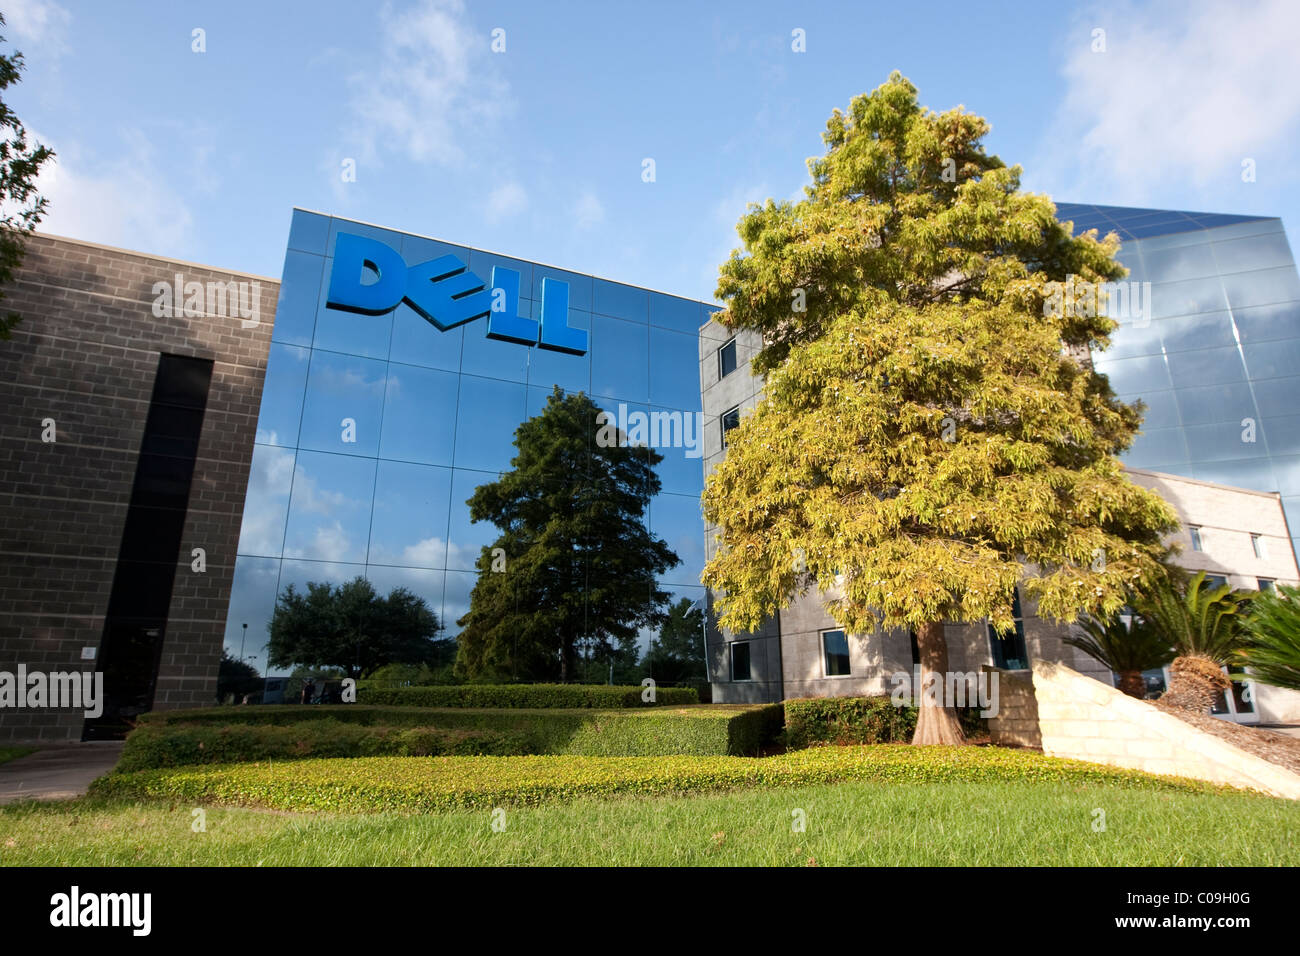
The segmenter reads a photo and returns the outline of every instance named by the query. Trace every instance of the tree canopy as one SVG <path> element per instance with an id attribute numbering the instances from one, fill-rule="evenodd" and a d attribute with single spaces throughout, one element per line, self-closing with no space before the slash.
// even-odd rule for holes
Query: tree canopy
<path id="1" fill-rule="evenodd" d="M 8 105 L 0 99 L 0 290 L 11 282 L 24 256 L 26 237 L 32 233 L 45 213 L 48 200 L 37 193 L 35 180 L 42 166 L 56 154 L 44 145 L 29 142 L 25 127 Z M 11 54 L 0 54 L 0 92 L 20 81 L 24 65 L 23 55 L 18 51 Z M 0 317 L 0 339 L 8 339 L 14 325 L 21 319 L 17 313 L 10 311 Z M 0 14 L 0 27 L 6 23 Z"/>
<path id="2" fill-rule="evenodd" d="M 556 387 L 541 413 L 518 426 L 511 470 L 478 488 L 468 502 L 473 521 L 489 521 L 502 532 L 493 544 L 482 549 L 469 612 L 462 619 L 457 668 L 464 676 L 535 680 L 574 680 L 577 649 L 584 645 L 592 658 L 623 655 L 642 627 L 657 626 L 663 619 L 668 593 L 659 587 L 656 576 L 680 562 L 665 542 L 651 534 L 645 524 L 648 502 L 662 487 L 654 469 L 663 457 L 650 448 L 595 441 L 603 412 L 585 393 L 568 394 Z"/>
<path id="3" fill-rule="evenodd" d="M 1046 197 L 1019 191 L 1020 170 L 984 152 L 988 122 L 959 108 L 938 115 L 919 106 L 915 86 L 895 72 L 885 84 L 832 114 L 823 137 L 828 152 L 809 161 L 813 181 L 804 200 L 752 206 L 737 228 L 743 244 L 722 267 L 717 294 L 726 304 L 723 325 L 760 332 L 764 344 L 753 366 L 767 376 L 761 403 L 728 437 L 728 455 L 709 477 L 703 502 L 720 544 L 703 577 L 717 593 L 722 627 L 750 631 L 798 594 L 816 586 L 839 625 L 866 634 L 878 626 L 916 628 L 926 670 L 946 670 L 946 646 L 926 652 L 943 635 L 940 622 L 990 620 L 998 631 L 1011 629 L 1013 589 L 1021 582 L 1043 616 L 1069 621 L 1084 612 L 1107 618 L 1119 611 L 1130 592 L 1163 575 L 1161 534 L 1176 527 L 1176 514 L 1156 494 L 1129 482 L 1116 458 L 1134 439 L 1143 409 L 1119 402 L 1107 382 L 1080 354 L 1106 347 L 1116 323 L 1094 309 L 1048 309 L 1048 281 L 1107 282 L 1122 276 L 1116 237 L 1075 236 Z"/>
<path id="4" fill-rule="evenodd" d="M 269 664 L 280 667 L 339 668 L 355 677 L 367 676 L 384 665 L 395 663 L 434 663 L 440 658 L 439 621 L 423 599 L 404 588 L 395 588 L 386 596 L 379 595 L 367 579 L 359 577 L 339 586 L 309 581 L 306 593 L 298 592 L 291 583 L 279 597 L 268 629 L 270 634 Z"/>

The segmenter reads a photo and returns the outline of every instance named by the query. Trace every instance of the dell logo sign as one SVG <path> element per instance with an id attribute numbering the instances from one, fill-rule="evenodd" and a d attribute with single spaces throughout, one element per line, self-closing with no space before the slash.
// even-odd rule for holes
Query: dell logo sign
<path id="1" fill-rule="evenodd" d="M 378 240 L 348 233 L 338 233 L 326 305 L 333 309 L 372 315 L 387 313 L 404 301 L 441 332 L 480 318 L 488 318 L 486 337 L 578 355 L 587 353 L 587 331 L 568 326 L 569 283 L 550 278 L 542 278 L 540 321 L 519 315 L 519 272 L 501 267 L 493 267 L 490 287 L 455 255 L 447 255 L 410 267 L 398 251 Z M 376 278 L 371 282 L 362 282 L 369 272 Z"/>

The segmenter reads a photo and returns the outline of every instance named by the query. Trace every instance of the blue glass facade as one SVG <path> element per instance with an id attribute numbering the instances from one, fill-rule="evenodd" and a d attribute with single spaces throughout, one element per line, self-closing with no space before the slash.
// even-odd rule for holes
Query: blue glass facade
<path id="1" fill-rule="evenodd" d="M 1076 233 L 1095 227 L 1103 235 L 1114 229 L 1123 241 L 1119 258 L 1130 271 L 1127 281 L 1151 282 L 1149 320 L 1121 319 L 1110 349 L 1093 357 L 1098 370 L 1107 374 L 1116 392 L 1128 402 L 1140 397 L 1149 406 L 1141 435 L 1124 458 L 1131 466 L 1262 491 L 1280 491 L 1295 545 L 1300 530 L 1300 279 L 1280 219 L 1060 203 L 1057 217 L 1074 221 Z"/>
<path id="2" fill-rule="evenodd" d="M 338 583 L 363 574 L 382 592 L 401 585 L 423 597 L 453 637 L 468 606 L 478 554 L 500 533 L 494 526 L 471 522 L 466 501 L 478 486 L 510 468 L 515 427 L 540 411 L 554 386 L 587 393 L 606 410 L 701 412 L 697 333 L 711 305 L 530 262 L 295 209 L 282 277 L 225 634 L 227 646 L 237 649 L 248 624 L 247 653 L 260 668 L 275 596 L 291 583 L 302 589 L 308 580 Z M 543 279 L 562 280 L 569 290 L 569 326 L 587 331 L 587 352 L 577 355 L 488 338 L 484 318 L 441 332 L 405 302 L 378 316 L 325 307 L 335 243 L 340 232 L 376 239 L 399 251 L 409 267 L 451 253 L 486 281 L 495 266 L 519 273 L 519 316 L 539 319 Z M 702 459 L 681 447 L 662 447 L 661 492 L 648 503 L 648 524 L 682 559 L 659 583 L 677 597 L 702 599 L 703 527 L 699 503 L 703 480 Z"/>

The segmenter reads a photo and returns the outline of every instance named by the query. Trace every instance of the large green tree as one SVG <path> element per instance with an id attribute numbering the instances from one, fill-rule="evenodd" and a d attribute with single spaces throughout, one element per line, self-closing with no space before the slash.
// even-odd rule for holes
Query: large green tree
<path id="1" fill-rule="evenodd" d="M 42 165 L 55 156 L 54 152 L 45 146 L 30 142 L 24 125 L 4 101 L 0 99 L 0 300 L 4 297 L 3 288 L 10 283 L 24 256 L 25 240 L 39 223 L 47 208 L 47 199 L 37 194 L 35 181 Z M 16 51 L 11 54 L 0 54 L 0 93 L 20 80 L 24 65 L 23 55 Z M 10 311 L 0 315 L 0 339 L 9 339 L 13 326 L 21 319 L 16 312 Z M 5 25 L 4 17 L 0 14 L 0 26 Z"/>
<path id="2" fill-rule="evenodd" d="M 704 611 L 688 598 L 682 598 L 669 609 L 668 616 L 646 655 L 644 663 L 649 676 L 662 683 L 677 683 L 708 678 L 703 645 Z"/>
<path id="3" fill-rule="evenodd" d="M 919 106 L 915 87 L 898 74 L 830 117 L 824 137 L 827 153 L 809 161 L 813 181 L 804 200 L 752 206 L 737 227 L 743 244 L 722 267 L 717 294 L 725 302 L 724 325 L 761 332 L 764 344 L 753 365 L 767 376 L 764 400 L 728 437 L 728 453 L 705 487 L 705 514 L 719 529 L 718 549 L 703 580 L 718 592 L 721 626 L 750 631 L 804 590 L 817 587 L 840 626 L 862 634 L 879 627 L 913 627 L 926 672 L 948 671 L 943 623 L 989 620 L 1000 633 L 1012 628 L 1012 590 L 1021 582 L 1043 616 L 1068 621 L 1085 612 L 1108 617 L 1124 606 L 1127 593 L 1162 574 L 1160 535 L 1176 527 L 1176 515 L 1159 497 L 1127 480 L 1115 456 L 1132 443 L 1142 408 L 1119 403 L 1104 376 L 1076 356 L 1106 345 L 1115 323 L 1092 308 L 1055 308 L 1048 281 L 1100 282 L 1121 277 L 1116 237 L 1074 236 L 1047 198 L 1019 190 L 1020 171 L 985 152 L 986 121 L 959 108 L 938 115 Z M 961 743 L 956 714 L 922 694 L 915 743 Z"/>
<path id="4" fill-rule="evenodd" d="M 462 619 L 457 669 L 467 677 L 570 681 L 575 678 L 578 647 L 584 646 L 593 660 L 610 660 L 643 628 L 660 624 L 669 595 L 656 584 L 656 576 L 680 562 L 665 542 L 651 535 L 645 523 L 648 502 L 662 487 L 654 469 L 663 457 L 652 449 L 629 444 L 622 432 L 612 442 L 596 438 L 615 431 L 600 408 L 585 393 L 566 394 L 556 387 L 541 413 L 520 425 L 515 434 L 516 453 L 511 470 L 477 489 L 468 502 L 473 521 L 489 521 L 501 531 L 496 541 L 481 552 L 469 611 Z"/>
<path id="5" fill-rule="evenodd" d="M 338 586 L 325 582 L 308 582 L 305 594 L 290 584 L 279 597 L 268 629 L 270 634 L 269 663 L 275 667 L 304 666 L 310 668 L 339 668 L 355 677 L 367 676 L 384 665 L 395 663 L 428 664 L 439 659 L 438 620 L 422 598 L 403 588 L 395 588 L 386 596 L 379 595 L 368 580 L 361 576 Z"/>

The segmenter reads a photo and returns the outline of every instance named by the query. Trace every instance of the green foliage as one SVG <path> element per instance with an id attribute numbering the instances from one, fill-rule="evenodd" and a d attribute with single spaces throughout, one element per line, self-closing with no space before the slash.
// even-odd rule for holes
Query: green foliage
<path id="1" fill-rule="evenodd" d="M 1244 645 L 1241 656 L 1249 671 L 1248 678 L 1271 685 L 1300 691 L 1300 587 L 1283 586 L 1272 592 L 1265 592 L 1254 596 L 1244 620 Z"/>
<path id="2" fill-rule="evenodd" d="M 1167 642 L 1172 645 L 1180 657 L 1202 656 L 1222 666 L 1233 661 L 1242 644 L 1244 612 L 1254 592 L 1236 591 L 1226 585 L 1211 589 L 1206 582 L 1206 573 L 1202 570 L 1183 585 L 1168 581 L 1148 588 L 1137 597 L 1135 606 L 1141 617 Z"/>
<path id="3" fill-rule="evenodd" d="M 915 706 L 896 706 L 890 696 L 840 697 L 794 699 L 784 702 L 785 729 L 782 740 L 789 749 L 798 749 L 821 745 L 842 746 L 909 742 L 915 730 L 918 712 Z M 987 734 L 987 721 L 979 716 L 979 707 L 956 708 L 958 722 L 964 735 L 969 738 Z"/>
<path id="4" fill-rule="evenodd" d="M 358 703 L 403 705 L 429 707 L 545 708 L 549 707 L 572 708 L 609 708 L 659 706 L 678 706 L 698 703 L 698 696 L 694 688 L 670 688 L 656 687 L 655 704 L 641 701 L 644 688 L 637 686 L 570 684 L 519 684 L 501 685 L 468 684 L 452 686 L 406 687 L 358 691 Z"/>
<path id="5" fill-rule="evenodd" d="M 0 289 L 12 282 L 16 270 L 24 258 L 26 237 L 31 234 L 44 216 L 48 201 L 37 193 L 35 180 L 42 166 L 55 156 L 54 152 L 43 145 L 29 143 L 25 127 L 7 104 L 0 100 Z M 0 91 L 6 90 L 20 80 L 24 67 L 24 58 L 20 51 L 5 55 L 0 54 Z M 11 311 L 0 317 L 0 340 L 9 340 L 13 326 L 22 318 Z M 6 23 L 0 14 L 0 27 Z M 0 300 L 5 296 L 0 290 Z"/>
<path id="6" fill-rule="evenodd" d="M 789 748 L 798 749 L 818 744 L 850 745 L 859 744 L 905 743 L 910 740 L 915 728 L 917 715 L 914 707 L 895 707 L 888 696 L 871 697 L 836 697 L 786 700 L 785 705 L 785 743 Z"/>
<path id="7" fill-rule="evenodd" d="M 410 756 L 456 755 L 508 755 L 534 752 L 526 733 L 438 727 L 393 727 L 355 724 L 327 718 L 285 725 L 231 724 L 147 724 L 138 726 L 129 734 L 115 773 L 171 766 L 317 758 L 336 758 L 387 755 Z"/>
<path id="8" fill-rule="evenodd" d="M 234 709 L 175 713 L 171 719 L 142 720 L 128 737 L 117 772 L 183 765 L 331 757 L 461 755 L 578 754 L 612 756 L 637 756 L 682 754 L 754 756 L 773 741 L 781 726 L 781 705 L 662 708 L 635 710 L 496 710 L 366 707 L 357 706 L 302 708 L 239 708 L 233 719 L 222 720 Z"/>
<path id="9" fill-rule="evenodd" d="M 25 756 L 34 751 L 34 748 L 24 747 L 0 747 L 0 764 Z"/>
<path id="10" fill-rule="evenodd" d="M 228 695 L 233 694 L 238 702 L 244 695 L 260 692 L 264 686 L 263 679 L 251 665 L 233 658 L 223 649 L 219 666 L 216 695 L 217 701 L 224 701 Z"/>
<path id="11" fill-rule="evenodd" d="M 281 810 L 428 813 L 564 802 L 579 797 L 680 795 L 713 791 L 871 781 L 892 784 L 1016 781 L 1045 783 L 1102 784 L 1169 792 L 1210 792 L 1216 788 L 1196 782 L 994 747 L 879 747 L 815 748 L 757 760 L 732 756 L 594 757 L 568 755 L 484 758 L 448 757 L 423 760 L 390 757 L 247 764 L 142 771 L 104 776 L 90 786 L 95 797 L 249 806 Z"/>
<path id="12" fill-rule="evenodd" d="M 1085 634 L 1063 637 L 1064 644 L 1078 648 L 1116 673 L 1139 672 L 1163 667 L 1174 658 L 1173 645 L 1149 622 L 1135 615 L 1127 626 L 1119 614 L 1106 620 L 1085 614 L 1077 622 Z"/>
<path id="13" fill-rule="evenodd" d="M 341 668 L 355 677 L 372 673 L 380 667 L 392 663 L 428 663 L 447 658 L 448 649 L 435 639 L 440 625 L 422 598 L 401 587 L 393 589 L 385 598 L 378 595 L 370 582 L 361 576 L 337 587 L 326 582 L 308 582 L 306 595 L 298 592 L 291 583 L 279 597 L 269 627 L 271 666 L 303 665 L 309 668 Z"/>
<path id="14" fill-rule="evenodd" d="M 832 115 L 824 135 L 828 153 L 810 162 L 813 179 L 805 200 L 752 206 L 737 228 L 744 245 L 722 266 L 717 295 L 726 303 L 723 324 L 762 333 L 765 344 L 753 367 L 767 376 L 763 401 L 728 437 L 728 455 L 707 481 L 705 517 L 720 528 L 719 547 L 703 578 L 719 595 L 720 624 L 733 631 L 751 631 L 803 590 L 836 591 L 827 608 L 838 624 L 854 632 L 988 618 L 999 632 L 1012 628 L 1012 592 L 1020 579 L 1043 617 L 1070 621 L 1083 612 L 1111 615 L 1123 607 L 1129 591 L 1163 575 L 1161 534 L 1177 527 L 1175 512 L 1156 495 L 1126 479 L 1116 456 L 1133 442 L 1141 409 L 1118 402 L 1105 377 L 1068 354 L 1106 346 L 1115 322 L 1091 309 L 1049 309 L 1048 281 L 1100 282 L 1121 277 L 1116 237 L 1073 236 L 1047 197 L 1020 192 L 1019 172 L 983 150 L 988 123 L 959 109 L 938 115 L 920 108 L 913 85 L 896 73 L 883 86 Z M 955 161 L 955 182 L 944 178 L 947 158 Z"/>
<path id="15" fill-rule="evenodd" d="M 703 647 L 704 611 L 688 598 L 682 598 L 668 610 L 668 615 L 643 662 L 648 675 L 657 681 L 675 683 L 707 678 L 707 671 Z"/>
<path id="16" fill-rule="evenodd" d="M 660 624 L 669 594 L 658 586 L 655 577 L 680 562 L 664 541 L 651 535 L 645 525 L 646 504 L 662 487 L 654 469 L 663 457 L 651 449 L 596 441 L 602 409 L 583 393 L 567 395 L 557 387 L 541 413 L 520 425 L 515 434 L 516 455 L 510 471 L 477 488 L 468 502 L 472 520 L 492 522 L 502 534 L 481 552 L 469 611 L 460 621 L 458 671 L 471 679 L 570 680 L 576 676 L 579 648 L 592 660 L 635 664 L 638 629 Z"/>

